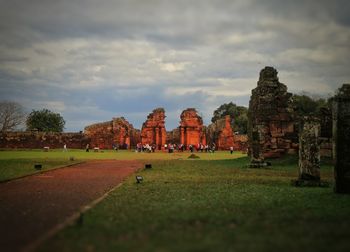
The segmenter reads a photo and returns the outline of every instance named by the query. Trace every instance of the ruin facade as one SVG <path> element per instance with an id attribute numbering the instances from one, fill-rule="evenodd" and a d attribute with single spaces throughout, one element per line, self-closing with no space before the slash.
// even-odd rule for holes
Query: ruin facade
<path id="1" fill-rule="evenodd" d="M 141 142 L 144 146 L 144 144 L 155 145 L 158 150 L 162 149 L 166 143 L 167 131 L 166 133 L 165 124 L 165 110 L 162 108 L 158 108 L 153 110 L 153 112 L 148 115 L 147 119 L 143 124 L 141 132 Z"/>
<path id="2" fill-rule="evenodd" d="M 270 157 L 279 157 L 285 153 L 296 153 L 298 146 L 298 136 L 294 121 L 294 112 L 291 103 L 291 98 L 292 94 L 288 92 L 286 85 L 280 83 L 277 74 L 278 72 L 272 67 L 266 67 L 261 70 L 259 80 L 256 88 L 252 90 L 252 94 L 249 103 L 248 122 L 249 153 L 251 157 L 252 163 L 263 163 L 265 158 Z"/>
<path id="3" fill-rule="evenodd" d="M 350 127 L 350 84 L 343 84 L 336 95 L 333 100 L 333 133 L 334 149 L 335 171 L 335 192 L 340 193 L 350 193 Z"/>
<path id="4" fill-rule="evenodd" d="M 197 146 L 195 145 L 201 144 L 206 145 L 206 140 L 205 129 L 203 125 L 203 121 L 201 117 L 197 113 L 196 109 L 192 108 L 188 108 L 182 112 L 180 117 L 181 119 L 179 128 L 180 134 L 180 143 L 183 144 L 187 149 L 189 145 Z"/>
<path id="5" fill-rule="evenodd" d="M 128 122 L 125 118 L 122 117 L 118 118 L 113 118 L 112 121 L 102 122 L 104 123 L 98 123 L 85 127 L 84 132 L 85 135 L 90 138 L 90 147 L 97 147 L 101 149 L 112 149 L 113 147 L 117 147 L 123 149 L 128 149 L 132 146 L 134 146 L 136 141 L 139 134 L 133 127 L 133 125 Z"/>

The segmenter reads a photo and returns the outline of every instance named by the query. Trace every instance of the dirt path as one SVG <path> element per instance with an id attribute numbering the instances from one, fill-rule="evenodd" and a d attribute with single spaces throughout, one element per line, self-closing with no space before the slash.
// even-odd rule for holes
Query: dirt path
<path id="1" fill-rule="evenodd" d="M 137 161 L 102 160 L 104 161 L 92 161 L 61 169 L 46 172 L 42 174 L 30 176 L 25 178 L 0 184 L 0 251 L 20 251 L 38 239 L 47 232 L 64 221 L 78 211 L 82 207 L 102 196 L 107 192 L 122 182 L 126 177 L 142 167 L 141 163 Z"/>

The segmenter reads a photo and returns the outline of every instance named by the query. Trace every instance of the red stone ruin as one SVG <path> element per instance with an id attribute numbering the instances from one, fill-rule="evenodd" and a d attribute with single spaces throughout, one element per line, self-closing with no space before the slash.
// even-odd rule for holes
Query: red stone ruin
<path id="1" fill-rule="evenodd" d="M 97 147 L 101 149 L 112 149 L 114 145 L 120 148 L 125 149 L 129 149 L 131 145 L 131 135 L 133 138 L 137 137 L 137 132 L 129 122 L 125 118 L 121 117 L 119 118 L 114 118 L 110 121 L 95 124 L 85 127 L 84 134 L 90 138 L 90 147 Z"/>
<path id="2" fill-rule="evenodd" d="M 155 145 L 158 150 L 162 149 L 166 143 L 166 139 L 167 133 L 165 127 L 165 110 L 162 108 L 158 108 L 153 110 L 153 112 L 148 115 L 147 119 L 143 124 L 141 132 L 141 141 L 142 145 L 148 144 L 151 145 Z"/>
<path id="3" fill-rule="evenodd" d="M 180 128 L 180 143 L 184 145 L 186 148 L 190 145 L 197 146 L 195 145 L 201 144 L 206 145 L 206 140 L 205 129 L 203 126 L 203 121 L 201 117 L 197 113 L 196 109 L 192 108 L 188 108 L 182 112 L 180 118 L 181 118 L 180 125 L 179 130 Z"/>
<path id="4" fill-rule="evenodd" d="M 218 150 L 229 150 L 231 146 L 235 150 L 247 150 L 247 142 L 248 140 L 246 135 L 235 135 L 232 128 L 231 124 L 232 118 L 229 114 L 223 118 L 219 119 L 207 127 L 207 142 L 214 142 Z"/>
<path id="5" fill-rule="evenodd" d="M 231 125 L 231 118 L 228 114 L 225 118 L 220 119 L 216 121 L 208 126 L 207 131 L 208 142 L 213 142 L 217 145 L 217 149 L 223 150 L 227 150 L 231 147 L 234 147 L 235 143 L 234 142 L 234 138 L 233 131 Z"/>

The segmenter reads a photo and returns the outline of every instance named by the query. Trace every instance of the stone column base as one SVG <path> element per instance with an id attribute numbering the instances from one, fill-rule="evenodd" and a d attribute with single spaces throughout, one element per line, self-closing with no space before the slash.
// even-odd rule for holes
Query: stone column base
<path id="1" fill-rule="evenodd" d="M 248 166 L 248 168 L 262 168 L 266 167 L 271 166 L 271 163 L 270 162 L 262 161 L 251 161 L 251 162 Z"/>
<path id="2" fill-rule="evenodd" d="M 291 180 L 291 185 L 297 187 L 329 187 L 330 185 L 329 183 L 324 181 L 318 180 L 311 180 L 298 179 L 294 180 Z"/>

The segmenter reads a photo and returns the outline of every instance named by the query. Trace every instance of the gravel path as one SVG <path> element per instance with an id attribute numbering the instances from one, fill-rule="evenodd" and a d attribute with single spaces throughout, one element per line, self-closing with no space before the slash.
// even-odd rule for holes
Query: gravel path
<path id="1" fill-rule="evenodd" d="M 141 163 L 137 161 L 102 160 L 104 161 L 93 161 L 47 172 L 0 184 L 0 251 L 21 251 L 53 228 L 66 220 L 82 208 L 103 195 L 122 182 L 126 177 L 142 167 Z"/>

